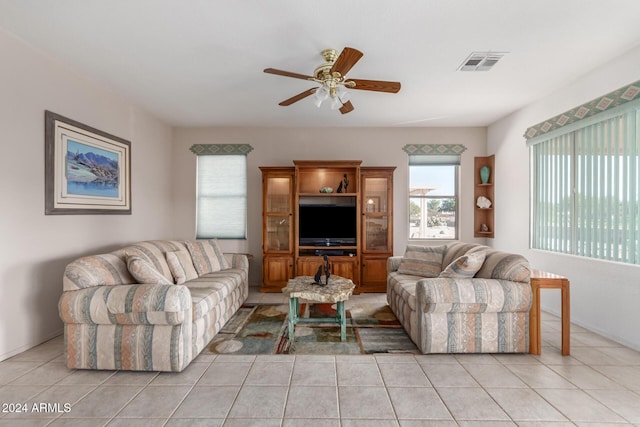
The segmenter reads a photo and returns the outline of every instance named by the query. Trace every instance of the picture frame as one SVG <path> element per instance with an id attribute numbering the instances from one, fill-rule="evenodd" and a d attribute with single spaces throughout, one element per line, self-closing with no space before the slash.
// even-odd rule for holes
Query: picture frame
<path id="1" fill-rule="evenodd" d="M 126 140 L 49 111 L 45 111 L 45 215 L 131 214 L 131 142 Z"/>

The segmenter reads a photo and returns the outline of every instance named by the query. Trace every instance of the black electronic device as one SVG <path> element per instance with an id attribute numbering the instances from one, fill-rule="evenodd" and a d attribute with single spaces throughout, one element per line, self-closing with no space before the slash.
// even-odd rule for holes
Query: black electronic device
<path id="1" fill-rule="evenodd" d="M 351 205 L 323 204 L 301 204 L 299 207 L 299 244 L 302 246 L 323 246 L 327 247 L 336 246 L 355 246 L 357 241 L 357 212 L 355 204 Z"/>

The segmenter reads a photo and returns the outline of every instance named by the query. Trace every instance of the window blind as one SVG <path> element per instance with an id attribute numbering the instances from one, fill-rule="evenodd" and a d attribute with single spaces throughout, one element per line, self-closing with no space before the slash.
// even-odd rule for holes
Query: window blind
<path id="1" fill-rule="evenodd" d="M 197 187 L 196 238 L 246 239 L 247 184 L 246 173 L 246 155 L 198 155 L 197 160 Z"/>
<path id="2" fill-rule="evenodd" d="M 564 134 L 536 142 L 531 148 L 532 162 L 532 247 L 558 252 L 635 264 L 640 264 L 640 135 L 638 125 L 640 121 L 640 110 L 637 103 L 606 114 Z"/>

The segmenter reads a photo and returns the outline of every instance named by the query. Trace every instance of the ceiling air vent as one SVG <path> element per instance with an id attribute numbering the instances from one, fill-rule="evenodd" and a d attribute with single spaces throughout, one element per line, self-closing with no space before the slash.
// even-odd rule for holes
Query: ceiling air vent
<path id="1" fill-rule="evenodd" d="M 474 52 L 470 55 L 469 55 L 458 69 L 460 71 L 487 71 L 491 69 L 507 52 Z"/>

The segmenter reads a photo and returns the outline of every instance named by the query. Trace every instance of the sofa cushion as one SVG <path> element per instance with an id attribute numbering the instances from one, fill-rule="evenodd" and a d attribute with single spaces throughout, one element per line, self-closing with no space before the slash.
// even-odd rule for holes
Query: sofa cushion
<path id="1" fill-rule="evenodd" d="M 176 251 L 174 252 L 167 252 L 166 256 L 168 264 L 176 284 L 181 284 L 198 277 L 198 274 L 193 264 L 190 254 L 186 251 Z"/>
<path id="2" fill-rule="evenodd" d="M 149 241 L 139 242 L 118 250 L 112 253 L 120 255 L 126 260 L 126 255 L 134 255 L 139 257 L 148 262 L 168 280 L 173 282 L 173 278 L 166 259 L 166 253 L 181 250 L 186 250 L 185 246 L 181 242 L 175 241 L 157 241 Z"/>
<path id="3" fill-rule="evenodd" d="M 446 246 L 443 258 L 443 269 L 450 264 L 455 260 L 460 257 L 469 253 L 485 250 L 492 250 L 487 246 L 473 243 L 455 242 Z"/>
<path id="4" fill-rule="evenodd" d="M 397 271 L 402 274 L 418 276 L 430 278 L 438 276 L 442 270 L 442 263 L 445 246 L 426 246 L 408 245 Z"/>
<path id="5" fill-rule="evenodd" d="M 154 267 L 151 263 L 135 255 L 127 255 L 127 266 L 129 271 L 139 284 L 174 284 L 170 281 L 157 270 Z"/>
<path id="6" fill-rule="evenodd" d="M 475 277 L 480 278 L 485 278 L 505 280 L 524 283 L 529 283 L 530 275 L 530 267 L 527 259 L 521 255 L 492 250 L 486 253 L 485 261 Z"/>
<path id="7" fill-rule="evenodd" d="M 66 266 L 63 279 L 63 291 L 75 290 L 99 286 L 108 286 L 128 284 L 134 284 L 135 280 L 128 270 L 126 262 L 126 258 L 118 256 L 114 254 L 105 254 L 99 255 L 87 256 L 77 259 Z"/>
<path id="8" fill-rule="evenodd" d="M 466 254 L 456 259 L 451 263 L 440 273 L 439 277 L 450 278 L 472 278 L 479 271 L 483 264 L 485 259 L 485 252 L 481 251 Z"/>
<path id="9" fill-rule="evenodd" d="M 199 276 L 223 270 L 230 268 L 229 264 L 218 244 L 217 239 L 209 239 L 211 240 L 186 241 L 185 244 L 191 256 L 195 268 Z"/>

